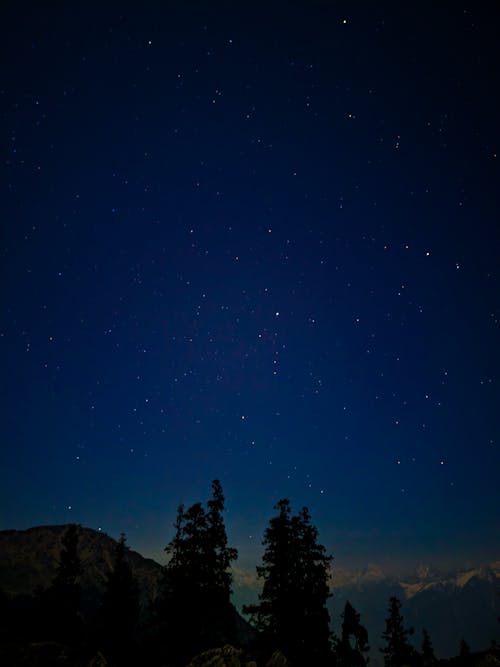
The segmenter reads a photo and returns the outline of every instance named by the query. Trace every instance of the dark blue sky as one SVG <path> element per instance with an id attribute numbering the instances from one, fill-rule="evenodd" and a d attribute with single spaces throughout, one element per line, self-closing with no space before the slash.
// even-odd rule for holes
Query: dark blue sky
<path id="1" fill-rule="evenodd" d="M 156 556 L 168 541 L 177 504 L 208 498 L 212 478 L 220 477 L 226 494 L 229 538 L 241 551 L 240 565 L 254 564 L 273 504 L 281 497 L 309 506 L 323 542 L 342 564 L 473 561 L 498 557 L 499 531 L 499 236 L 498 15 L 457 3 L 443 11 L 432 4 L 274 3 L 270 7 L 233 3 L 62 3 L 1 4 L 1 350 L 2 370 L 1 528 L 75 521 L 116 535 L 125 530 L 132 547 Z"/>

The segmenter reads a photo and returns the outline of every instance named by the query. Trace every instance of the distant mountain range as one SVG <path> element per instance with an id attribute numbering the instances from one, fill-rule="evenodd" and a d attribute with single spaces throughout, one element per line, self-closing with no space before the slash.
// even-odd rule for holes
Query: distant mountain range
<path id="1" fill-rule="evenodd" d="M 413 576 L 397 577 L 386 572 L 376 565 L 371 565 L 360 571 L 351 571 L 334 568 L 331 584 L 332 596 L 328 603 L 334 631 L 339 634 L 342 621 L 341 614 L 347 599 L 361 615 L 361 620 L 368 630 L 372 648 L 370 664 L 377 665 L 382 664 L 379 648 L 387 614 L 389 598 L 394 595 L 401 601 L 405 625 L 415 627 L 413 643 L 416 648 L 421 648 L 423 627 L 430 632 L 436 654 L 443 658 L 458 655 L 460 640 L 465 639 L 474 650 L 481 650 L 489 647 L 493 639 L 500 643 L 500 623 L 497 619 L 500 615 L 500 560 L 487 566 L 444 573 L 435 572 L 428 567 L 420 567 Z M 260 586 L 254 571 L 235 568 L 235 591 L 239 604 L 256 602 Z"/>
<path id="2" fill-rule="evenodd" d="M 436 654 L 442 658 L 458 654 L 460 640 L 464 638 L 474 651 L 488 648 L 492 640 L 500 641 L 500 560 L 487 566 L 460 571 L 453 571 L 445 574 L 434 572 L 428 567 L 420 567 L 415 574 L 401 579 L 384 573 L 379 567 L 373 565 L 358 573 L 343 571 L 335 573 L 330 610 L 336 628 L 340 627 L 340 615 L 347 599 L 360 613 L 363 624 L 367 627 L 373 648 L 378 649 L 381 634 L 385 626 L 389 597 L 393 595 L 400 599 L 406 625 L 415 627 L 414 644 L 419 649 L 422 641 L 422 629 L 426 628 L 430 633 Z"/>
<path id="3" fill-rule="evenodd" d="M 368 628 L 372 649 L 372 663 L 380 664 L 380 637 L 385 625 L 389 597 L 393 595 L 402 600 L 405 623 L 415 627 L 414 645 L 420 649 L 423 627 L 429 630 L 437 657 L 449 657 L 458 653 L 460 640 L 465 639 L 475 651 L 487 648 L 493 639 L 500 641 L 500 560 L 483 567 L 440 574 L 424 567 L 418 569 L 414 576 L 401 579 L 387 574 L 374 564 L 361 571 L 335 570 L 332 585 L 333 594 L 329 604 L 334 627 L 338 634 L 341 623 L 340 615 L 347 599 L 361 615 L 361 621 Z M 45 587 L 49 585 L 55 573 L 62 544 L 62 538 L 68 525 L 55 526 L 40 526 L 21 531 L 13 530 L 0 531 L 0 589 L 12 597 L 29 596 L 37 586 Z M 116 541 L 104 533 L 88 528 L 79 528 L 79 553 L 85 567 L 81 582 L 84 593 L 84 606 L 91 611 L 96 604 L 102 591 L 107 574 L 113 563 Z M 139 585 L 143 602 L 153 599 L 157 593 L 161 567 L 158 563 L 129 549 L 128 559 Z M 256 601 L 258 593 L 254 571 L 235 570 L 235 593 L 240 602 Z M 253 634 L 247 622 L 237 613 L 240 636 L 248 638 Z"/>

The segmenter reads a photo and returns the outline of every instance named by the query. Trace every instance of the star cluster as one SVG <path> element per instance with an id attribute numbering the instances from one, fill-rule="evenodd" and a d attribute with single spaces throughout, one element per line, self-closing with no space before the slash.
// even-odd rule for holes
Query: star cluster
<path id="1" fill-rule="evenodd" d="M 2 272 L 0 349 L 3 371 L 2 528 L 75 521 L 117 534 L 124 530 L 132 546 L 153 555 L 168 541 L 177 503 L 205 498 L 211 479 L 220 477 L 228 502 L 227 527 L 245 562 L 254 562 L 273 503 L 285 496 L 310 507 L 327 548 L 348 560 L 490 558 L 498 542 L 498 295 L 498 101 L 495 96 L 496 23 L 484 9 L 385 6 L 352 10 L 290 4 L 266 9 L 168 3 L 163 7 L 108 3 L 103 7 L 46 8 L 33 3 L 26 16 L 14 7 L 2 9 L 1 165 Z"/>

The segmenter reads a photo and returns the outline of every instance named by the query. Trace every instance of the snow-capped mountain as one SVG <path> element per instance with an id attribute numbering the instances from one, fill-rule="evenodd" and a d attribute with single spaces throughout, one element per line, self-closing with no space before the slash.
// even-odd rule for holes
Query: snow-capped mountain
<path id="1" fill-rule="evenodd" d="M 487 566 L 466 570 L 449 573 L 448 575 L 441 575 L 436 573 L 432 573 L 429 568 L 422 567 L 417 570 L 416 577 L 401 581 L 400 584 L 404 591 L 406 599 L 410 599 L 415 596 L 425 591 L 430 591 L 437 588 L 451 592 L 456 589 L 462 589 L 475 580 L 482 581 L 487 581 L 493 584 L 500 583 L 500 561 L 497 561 Z"/>
<path id="2" fill-rule="evenodd" d="M 397 596 L 403 604 L 402 611 L 406 625 L 415 627 L 414 644 L 419 649 L 422 639 L 422 631 L 424 627 L 430 632 L 436 653 L 440 657 L 447 657 L 458 653 L 459 641 L 464 638 L 475 650 L 487 648 L 493 639 L 500 640 L 500 624 L 497 619 L 500 614 L 500 560 L 487 565 L 471 569 L 440 573 L 422 565 L 413 575 L 398 577 L 387 574 L 379 567 L 371 565 L 360 572 L 336 571 L 332 584 L 332 595 L 331 610 L 335 627 L 340 628 L 340 615 L 347 599 L 360 612 L 362 621 L 368 629 L 372 646 L 376 648 L 381 644 L 380 637 L 384 627 L 389 597 Z"/>

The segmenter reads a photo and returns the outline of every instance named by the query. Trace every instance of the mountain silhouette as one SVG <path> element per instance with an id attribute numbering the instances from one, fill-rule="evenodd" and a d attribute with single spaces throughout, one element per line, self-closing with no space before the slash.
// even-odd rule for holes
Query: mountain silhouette
<path id="1" fill-rule="evenodd" d="M 62 538 L 70 525 L 37 526 L 24 530 L 0 530 L 0 589 L 11 598 L 21 601 L 30 597 L 37 588 L 45 588 L 49 586 L 55 574 L 62 545 Z M 79 527 L 78 551 L 83 565 L 83 573 L 80 580 L 82 588 L 82 611 L 85 616 L 91 616 L 96 612 L 104 587 L 107 574 L 111 570 L 115 556 L 117 541 L 103 532 L 85 527 Z M 127 560 L 137 581 L 140 593 L 140 600 L 143 607 L 156 598 L 162 569 L 161 564 L 130 549 L 127 552 Z M 234 608 L 235 620 L 238 637 L 242 644 L 248 644 L 255 636 L 255 632 L 248 622 Z"/>
<path id="2" fill-rule="evenodd" d="M 62 539 L 69 525 L 55 525 L 53 526 L 39 526 L 24 530 L 0 530 L 0 588 L 11 597 L 31 595 L 37 587 L 47 588 L 55 575 L 62 544 Z M 117 541 L 103 532 L 89 528 L 79 527 L 79 537 L 78 550 L 83 566 L 81 581 L 84 597 L 87 602 L 103 591 L 107 573 L 112 569 Z M 145 603 L 156 596 L 161 567 L 158 563 L 132 550 L 128 550 L 127 559 L 138 583 L 141 595 L 141 602 Z"/>
<path id="3" fill-rule="evenodd" d="M 402 602 L 405 621 L 416 628 L 416 644 L 420 643 L 421 631 L 425 626 L 430 632 L 437 656 L 444 658 L 456 654 L 459 641 L 463 636 L 475 651 L 489 645 L 492 639 L 498 639 L 498 617 L 500 613 L 500 560 L 486 566 L 441 574 L 426 567 L 419 568 L 413 576 L 397 578 L 372 565 L 359 572 L 342 571 L 334 572 L 332 589 L 334 593 L 329 605 L 335 629 L 341 626 L 340 614 L 348 599 L 359 612 L 369 632 L 374 657 L 378 652 L 389 596 L 397 596 Z M 38 526 L 25 530 L 0 530 L 0 589 L 10 597 L 20 599 L 29 597 L 37 587 L 47 588 L 55 575 L 63 537 L 69 525 Z M 89 528 L 79 527 L 79 553 L 84 566 L 81 582 L 83 593 L 82 606 L 84 614 L 92 615 L 97 607 L 107 575 L 112 566 L 117 542 L 105 533 Z M 161 564 L 130 549 L 127 553 L 127 559 L 139 586 L 141 602 L 144 606 L 156 597 L 162 568 Z M 239 638 L 245 644 L 255 637 L 255 631 L 239 613 L 234 609 Z M 242 577 L 241 571 L 235 582 L 235 589 L 238 594 L 238 582 Z M 258 592 L 250 585 L 253 598 Z M 255 582 L 253 573 L 249 582 Z"/>

